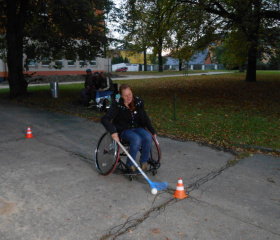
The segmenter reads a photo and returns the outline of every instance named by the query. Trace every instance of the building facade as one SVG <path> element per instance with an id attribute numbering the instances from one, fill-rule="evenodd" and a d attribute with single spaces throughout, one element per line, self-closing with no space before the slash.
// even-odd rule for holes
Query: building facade
<path id="1" fill-rule="evenodd" d="M 94 72 L 111 72 L 111 58 L 103 58 L 97 57 L 84 65 L 82 61 L 74 60 L 65 60 L 67 59 L 58 60 L 55 62 L 51 62 L 46 59 L 41 62 L 30 61 L 28 65 L 29 70 L 24 72 L 24 74 L 34 74 L 34 76 L 58 75 L 81 75 L 85 74 L 86 69 L 90 68 Z M 0 59 L 0 82 L 7 80 L 8 74 L 8 68 L 7 63 Z M 59 69 L 52 67 L 56 64 L 59 68 Z"/>
<path id="2" fill-rule="evenodd" d="M 134 64 L 144 64 L 144 53 L 136 53 L 129 50 L 120 50 L 120 55 L 125 59 L 126 57 L 129 61 L 129 63 Z M 147 53 L 146 56 L 147 64 L 151 64 L 150 56 L 153 54 Z"/>

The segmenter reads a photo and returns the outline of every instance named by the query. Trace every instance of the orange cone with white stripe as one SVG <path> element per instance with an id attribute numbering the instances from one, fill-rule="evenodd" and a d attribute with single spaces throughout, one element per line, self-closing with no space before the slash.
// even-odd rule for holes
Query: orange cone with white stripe
<path id="1" fill-rule="evenodd" d="M 33 138 L 32 131 L 31 133 L 31 128 L 29 127 L 28 126 L 26 138 Z"/>
<path id="2" fill-rule="evenodd" d="M 184 187 L 183 184 L 182 178 L 179 178 L 178 181 L 175 193 L 173 196 L 174 197 L 179 199 L 183 199 L 188 197 L 185 193 Z"/>

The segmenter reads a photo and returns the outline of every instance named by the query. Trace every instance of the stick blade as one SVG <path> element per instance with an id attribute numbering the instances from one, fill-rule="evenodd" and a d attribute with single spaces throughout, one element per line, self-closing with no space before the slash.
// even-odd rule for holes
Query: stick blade
<path id="1" fill-rule="evenodd" d="M 165 182 L 159 183 L 154 182 L 150 182 L 150 186 L 153 188 L 156 188 L 158 190 L 163 190 L 167 188 L 168 184 L 166 181 Z"/>

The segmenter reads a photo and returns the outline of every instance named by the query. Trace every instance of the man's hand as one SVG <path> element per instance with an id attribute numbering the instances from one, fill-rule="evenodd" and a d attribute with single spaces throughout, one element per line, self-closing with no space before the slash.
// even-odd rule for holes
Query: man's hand
<path id="1" fill-rule="evenodd" d="M 115 133 L 111 135 L 112 139 L 118 142 L 120 142 L 120 140 L 118 134 L 119 133 Z"/>
<path id="2" fill-rule="evenodd" d="M 101 88 L 99 88 L 99 92 L 102 92 L 104 90 Z"/>

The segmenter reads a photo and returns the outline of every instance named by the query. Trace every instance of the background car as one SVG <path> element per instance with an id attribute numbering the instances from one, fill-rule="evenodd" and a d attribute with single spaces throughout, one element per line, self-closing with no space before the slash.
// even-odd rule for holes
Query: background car
<path id="1" fill-rule="evenodd" d="M 116 72 L 126 72 L 128 68 L 127 67 L 124 67 L 117 69 Z"/>

